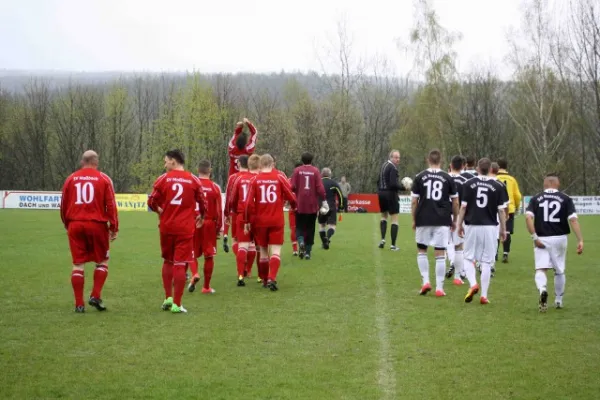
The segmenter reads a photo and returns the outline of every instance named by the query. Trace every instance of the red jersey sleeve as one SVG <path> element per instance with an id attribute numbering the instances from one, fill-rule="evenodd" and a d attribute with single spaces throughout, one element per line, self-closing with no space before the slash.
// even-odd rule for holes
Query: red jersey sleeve
<path id="1" fill-rule="evenodd" d="M 247 125 L 250 132 L 250 137 L 245 149 L 248 154 L 252 154 L 255 150 L 257 138 L 257 130 L 254 125 L 250 122 L 248 122 Z"/>
<path id="2" fill-rule="evenodd" d="M 221 232 L 223 229 L 223 219 L 222 198 L 222 194 L 220 188 L 217 184 L 213 183 L 214 190 L 217 195 L 217 214 L 218 218 L 217 223 L 217 233 Z"/>
<path id="3" fill-rule="evenodd" d="M 205 216 L 207 207 L 206 200 L 202 184 L 199 178 L 192 174 L 192 178 L 196 185 L 194 189 L 195 191 L 195 199 L 198 206 L 198 213 L 203 217 Z"/>
<path id="4" fill-rule="evenodd" d="M 238 174 L 234 174 L 229 177 L 226 189 L 225 202 L 225 208 L 224 213 L 226 218 L 229 216 L 232 210 L 234 204 L 238 204 L 233 201 L 233 197 L 236 190 L 236 185 Z"/>
<path id="5" fill-rule="evenodd" d="M 284 200 L 288 201 L 292 210 L 296 209 L 297 204 L 297 200 L 295 195 L 293 192 L 288 180 L 280 176 L 279 179 L 281 186 Z"/>
<path id="6" fill-rule="evenodd" d="M 105 181 L 106 186 L 104 194 L 104 199 L 106 210 L 107 217 L 110 225 L 109 230 L 112 232 L 118 232 L 118 212 L 116 204 L 115 194 L 112 180 L 106 175 L 102 173 L 102 176 Z"/>
<path id="7" fill-rule="evenodd" d="M 234 132 L 234 134 L 230 140 L 228 147 L 230 153 L 235 147 L 235 143 L 237 138 L 242 132 L 243 128 L 243 124 L 241 125 L 236 125 Z"/>
<path id="8" fill-rule="evenodd" d="M 162 184 L 166 175 L 167 174 L 163 174 L 156 180 L 153 186 L 153 190 L 149 197 L 147 202 L 150 209 L 153 211 L 158 213 L 158 209 L 161 205 L 163 201 L 162 188 Z"/>
<path id="9" fill-rule="evenodd" d="M 72 179 L 72 175 L 66 179 L 62 189 L 61 204 L 60 209 L 61 219 L 66 229 L 68 227 L 68 223 L 67 218 L 68 208 L 71 203 L 70 200 L 70 184 Z"/>

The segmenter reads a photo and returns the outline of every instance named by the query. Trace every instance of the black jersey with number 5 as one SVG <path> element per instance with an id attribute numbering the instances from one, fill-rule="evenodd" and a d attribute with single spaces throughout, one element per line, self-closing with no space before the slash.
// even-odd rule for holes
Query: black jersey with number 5
<path id="1" fill-rule="evenodd" d="M 534 217 L 534 224 L 536 234 L 541 237 L 568 235 L 570 232 L 569 219 L 577 217 L 575 207 L 572 199 L 567 195 L 557 190 L 548 189 L 532 197 L 526 210 L 526 214 Z"/>
<path id="2" fill-rule="evenodd" d="M 505 191 L 504 185 L 500 182 L 493 178 L 485 176 L 477 176 L 466 181 L 463 185 L 463 190 L 461 198 L 461 205 L 466 207 L 466 211 L 464 221 L 466 225 L 477 225 L 494 226 L 498 225 L 498 210 L 506 208 Z"/>
<path id="3" fill-rule="evenodd" d="M 415 220 L 416 226 L 450 226 L 452 222 L 452 199 L 458 197 L 456 186 L 452 177 L 445 171 L 434 169 L 427 169 L 418 174 L 415 178 L 412 189 L 412 197 L 418 199 L 418 203 L 416 211 Z"/>

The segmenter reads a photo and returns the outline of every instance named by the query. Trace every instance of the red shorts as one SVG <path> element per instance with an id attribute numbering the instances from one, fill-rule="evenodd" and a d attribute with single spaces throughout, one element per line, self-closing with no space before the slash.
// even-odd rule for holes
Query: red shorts
<path id="1" fill-rule="evenodd" d="M 245 233 L 244 228 L 244 224 L 242 220 L 242 218 L 238 218 L 236 222 L 237 230 L 237 242 L 240 243 L 250 242 L 254 241 L 252 231 Z"/>
<path id="2" fill-rule="evenodd" d="M 213 221 L 205 220 L 201 228 L 200 229 L 196 229 L 194 237 L 194 257 L 197 258 L 204 256 L 205 258 L 214 257 L 216 254 L 217 234 L 216 229 L 216 223 Z"/>
<path id="3" fill-rule="evenodd" d="M 160 233 L 160 239 L 162 258 L 166 261 L 176 264 L 193 262 L 194 258 L 194 235 L 189 235 L 181 236 L 183 235 L 166 234 Z"/>
<path id="4" fill-rule="evenodd" d="M 288 214 L 288 220 L 290 228 L 295 228 L 296 226 L 296 216 L 295 212 L 291 211 L 289 211 Z"/>
<path id="5" fill-rule="evenodd" d="M 109 259 L 109 231 L 106 223 L 87 221 L 73 221 L 68 224 L 68 233 L 69 245 L 72 257 L 73 264 L 78 265 L 90 262 L 94 262 L 98 264 Z"/>
<path id="6" fill-rule="evenodd" d="M 263 247 L 267 247 L 270 245 L 283 245 L 284 239 L 284 227 L 256 227 L 253 232 L 256 245 Z"/>
<path id="7" fill-rule="evenodd" d="M 230 224 L 231 232 L 231 237 L 237 240 L 237 226 L 236 222 L 237 218 L 237 213 L 230 213 L 231 221 L 231 226 Z"/>

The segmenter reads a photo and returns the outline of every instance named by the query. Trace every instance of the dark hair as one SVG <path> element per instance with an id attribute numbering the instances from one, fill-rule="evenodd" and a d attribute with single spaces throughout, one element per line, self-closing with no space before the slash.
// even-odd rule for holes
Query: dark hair
<path id="1" fill-rule="evenodd" d="M 208 175 L 210 172 L 211 166 L 211 162 L 208 160 L 203 160 L 199 162 L 199 173 L 204 175 Z"/>
<path id="2" fill-rule="evenodd" d="M 559 177 L 558 173 L 554 172 L 550 172 L 545 175 L 545 178 L 559 178 Z"/>
<path id="3" fill-rule="evenodd" d="M 496 174 L 498 173 L 500 168 L 498 164 L 499 163 L 493 162 L 491 164 L 491 172 L 492 174 Z"/>
<path id="4" fill-rule="evenodd" d="M 501 169 L 506 169 L 508 168 L 508 164 L 506 159 L 502 158 L 499 158 L 497 161 L 498 164 Z"/>
<path id="5" fill-rule="evenodd" d="M 236 146 L 239 150 L 243 150 L 247 144 L 248 138 L 247 134 L 242 133 L 242 134 L 239 135 L 236 140 Z"/>
<path id="6" fill-rule="evenodd" d="M 474 167 L 476 161 L 474 156 L 466 156 L 465 159 L 465 164 L 469 167 Z"/>
<path id="7" fill-rule="evenodd" d="M 174 150 L 170 150 L 165 153 L 165 156 L 176 161 L 178 164 L 183 165 L 185 164 L 185 157 L 182 151 L 178 149 L 172 149 Z"/>
<path id="8" fill-rule="evenodd" d="M 241 168 L 248 169 L 248 160 L 249 156 L 247 155 L 243 155 L 239 157 L 238 160 L 239 163 Z"/>
<path id="9" fill-rule="evenodd" d="M 306 152 L 302 154 L 301 159 L 301 160 L 304 165 L 308 165 L 312 164 L 313 159 L 313 155 L 310 153 Z"/>
<path id="10" fill-rule="evenodd" d="M 461 155 L 457 155 L 451 158 L 451 166 L 453 170 L 460 170 L 463 168 L 464 164 L 464 157 L 460 156 Z"/>
<path id="11" fill-rule="evenodd" d="M 430 151 L 428 155 L 428 159 L 429 163 L 435 165 L 439 165 L 441 162 L 441 154 L 440 150 L 436 149 L 434 149 Z"/>
<path id="12" fill-rule="evenodd" d="M 486 175 L 489 173 L 491 166 L 491 160 L 488 158 L 483 158 L 478 161 L 478 167 L 482 175 Z"/>

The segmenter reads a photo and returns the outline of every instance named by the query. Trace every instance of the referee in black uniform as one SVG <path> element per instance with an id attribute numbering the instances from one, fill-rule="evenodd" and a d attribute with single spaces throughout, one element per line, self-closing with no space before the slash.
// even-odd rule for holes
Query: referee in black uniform
<path id="1" fill-rule="evenodd" d="M 396 242 L 398 231 L 398 222 L 399 204 L 398 191 L 403 190 L 403 188 L 398 181 L 399 180 L 398 167 L 400 160 L 400 154 L 398 150 L 392 150 L 387 161 L 382 166 L 379 174 L 378 183 L 378 198 L 381 215 L 380 227 L 381 231 L 381 241 L 378 247 L 383 249 L 385 245 L 385 239 L 387 228 L 388 217 L 391 217 L 391 250 L 396 251 L 400 249 L 396 246 Z"/>

